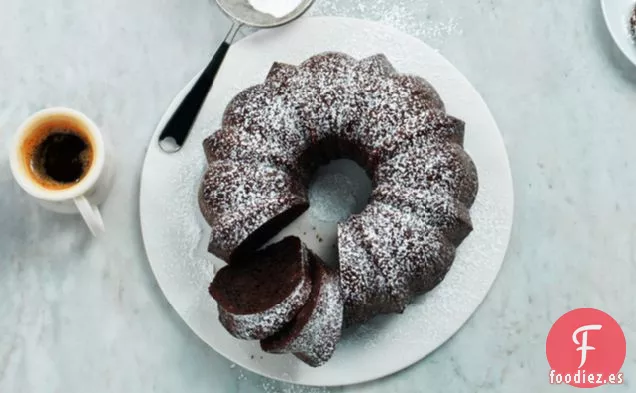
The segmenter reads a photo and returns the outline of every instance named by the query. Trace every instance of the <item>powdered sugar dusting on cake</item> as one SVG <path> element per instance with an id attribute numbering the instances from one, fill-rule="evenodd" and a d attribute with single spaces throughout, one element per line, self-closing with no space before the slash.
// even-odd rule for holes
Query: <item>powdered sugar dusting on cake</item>
<path id="1" fill-rule="evenodd" d="M 355 224 L 355 218 L 353 217 L 338 226 L 338 247 L 342 294 L 344 305 L 344 323 L 345 327 L 365 322 L 377 314 L 394 312 L 399 311 L 390 293 L 390 288 L 385 278 L 373 263 L 370 255 L 364 247 L 359 236 L 359 229 Z"/>
<path id="2" fill-rule="evenodd" d="M 353 69 L 353 75 L 356 92 L 355 107 L 358 114 L 352 127 L 342 133 L 344 137 L 373 150 L 380 148 L 394 140 L 398 135 L 399 127 L 414 117 L 419 117 L 423 114 L 434 113 L 441 117 L 444 117 L 444 106 L 439 96 L 424 79 L 404 76 L 399 74 L 377 75 L 369 74 L 367 67 Z M 427 127 L 428 122 L 421 122 L 419 128 Z"/>
<path id="3" fill-rule="evenodd" d="M 460 145 L 454 144 L 440 144 L 433 140 L 426 140 L 417 147 L 405 153 L 394 157 L 378 167 L 375 178 L 377 184 L 384 184 L 417 189 L 422 188 L 430 189 L 441 195 L 446 194 L 453 198 L 457 198 L 468 206 L 472 205 L 477 191 L 477 181 L 476 170 L 472 161 Z"/>
<path id="4" fill-rule="evenodd" d="M 413 214 L 423 221 L 441 230 L 452 243 L 458 246 L 472 230 L 472 225 L 468 206 L 456 199 L 445 193 L 440 194 L 430 189 L 415 189 L 401 186 L 396 193 L 396 187 L 385 185 L 380 185 L 373 191 L 372 200 L 385 203 L 397 208 L 404 213 Z"/>
<path id="5" fill-rule="evenodd" d="M 399 125 L 395 138 L 387 139 L 378 152 L 379 156 L 377 160 L 382 161 L 388 157 L 407 152 L 412 149 L 416 149 L 422 146 L 429 146 L 436 143 L 453 143 L 462 147 L 464 140 L 464 132 L 465 126 L 464 122 L 439 110 L 416 112 L 404 118 L 404 121 Z"/>
<path id="6" fill-rule="evenodd" d="M 221 215 L 234 213 L 238 207 L 249 210 L 261 208 L 267 202 L 278 199 L 282 195 L 290 194 L 305 197 L 305 191 L 287 173 L 272 166 L 255 164 L 249 165 L 230 160 L 213 162 L 209 167 L 204 177 L 201 190 L 205 211 L 205 218 L 213 224 Z"/>
<path id="7" fill-rule="evenodd" d="M 392 295 L 402 310 L 409 304 L 414 296 L 434 288 L 443 278 L 449 269 L 454 257 L 454 248 L 438 229 L 415 215 L 382 203 L 375 202 L 370 204 L 356 219 L 360 224 L 364 246 L 372 256 L 372 260 L 386 280 Z"/>
<path id="8" fill-rule="evenodd" d="M 261 204 L 255 204 L 249 209 L 241 209 L 234 212 L 222 215 L 218 220 L 214 221 L 214 229 L 210 236 L 210 243 L 209 250 L 222 259 L 228 261 L 231 254 L 238 247 L 252 234 L 261 227 L 271 220 L 285 213 L 292 207 L 301 207 L 306 205 L 306 200 L 295 195 L 283 194 L 275 199 L 260 199 Z"/>
<path id="9" fill-rule="evenodd" d="M 291 72 L 282 63 L 274 66 L 281 71 L 271 73 L 267 83 L 255 86 L 241 92 L 231 101 L 223 115 L 223 132 L 228 133 L 235 138 L 240 138 L 234 144 L 230 137 L 229 143 L 223 143 L 223 134 L 218 137 L 212 136 L 212 140 L 220 139 L 218 144 L 211 144 L 206 150 L 209 160 L 235 157 L 241 160 L 264 162 L 271 162 L 277 165 L 282 165 L 288 170 L 302 177 L 307 177 L 307 169 L 298 165 L 299 155 L 309 148 L 310 138 L 305 129 L 300 126 L 295 103 L 299 97 L 291 97 L 293 93 L 285 84 L 285 79 L 295 74 Z"/>
<path id="10" fill-rule="evenodd" d="M 250 164 L 229 160 L 224 160 L 211 163 L 201 183 L 199 203 L 204 217 L 213 229 L 211 237 L 211 249 L 222 259 L 227 259 L 234 249 L 240 245 L 248 236 L 268 221 L 294 206 L 299 206 L 307 203 L 306 191 L 286 172 L 270 165 L 254 163 Z"/>
<path id="11" fill-rule="evenodd" d="M 334 352 L 337 344 L 340 339 L 343 320 L 343 305 L 340 287 L 339 276 L 337 272 L 326 271 L 326 276 L 321 287 L 318 301 L 313 313 L 297 339 L 289 349 L 306 362 L 315 367 L 320 366 L 330 359 Z M 316 337 L 321 337 L 317 341 Z"/>
<path id="12" fill-rule="evenodd" d="M 294 92 L 294 98 L 298 104 L 298 114 L 301 126 L 308 131 L 314 143 L 331 136 L 346 127 L 355 115 L 355 91 L 352 85 L 352 71 L 356 61 L 350 56 L 338 53 L 326 53 L 313 57 L 301 64 L 297 73 L 289 79 L 289 90 Z"/>
<path id="13" fill-rule="evenodd" d="M 314 276 L 314 289 L 311 296 L 315 302 L 310 301 L 298 315 L 296 321 L 292 322 L 290 331 L 281 337 L 277 337 L 274 343 L 267 343 L 262 347 L 275 353 L 293 353 L 306 363 L 313 367 L 317 367 L 328 361 L 333 354 L 341 336 L 343 317 L 343 304 L 340 289 L 340 280 L 337 272 L 326 267 L 319 259 L 314 259 L 314 268 L 316 272 Z M 304 326 L 293 325 L 304 323 Z M 309 311 L 307 307 L 313 307 Z"/>

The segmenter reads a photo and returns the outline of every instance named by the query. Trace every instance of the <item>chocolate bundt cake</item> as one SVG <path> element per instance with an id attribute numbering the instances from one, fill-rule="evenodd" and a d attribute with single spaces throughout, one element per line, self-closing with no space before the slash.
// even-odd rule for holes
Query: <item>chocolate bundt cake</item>
<path id="1" fill-rule="evenodd" d="M 398 73 L 383 54 L 358 60 L 341 53 L 322 53 L 297 66 L 274 63 L 264 83 L 240 92 L 225 109 L 221 129 L 206 139 L 203 145 L 209 166 L 201 184 L 199 200 L 201 210 L 212 229 L 209 251 L 232 265 L 245 266 L 245 259 L 308 208 L 307 188 L 315 169 L 333 159 L 350 158 L 365 169 L 374 184 L 368 207 L 338 225 L 340 296 L 330 296 L 329 302 L 342 302 L 344 327 L 362 323 L 380 314 L 402 312 L 415 296 L 431 290 L 445 277 L 454 259 L 455 250 L 472 230 L 470 211 L 478 190 L 476 166 L 463 148 L 465 125 L 462 120 L 447 114 L 443 99 L 424 78 Z M 313 317 L 304 322 L 305 314 L 318 308 L 319 300 L 312 296 L 304 314 L 264 343 L 266 348 L 296 351 L 294 344 L 304 326 L 313 326 L 321 320 Z M 324 339 L 319 333 L 310 343 L 303 342 L 302 351 L 310 362 L 318 363 L 324 356 L 310 357 L 307 349 Z M 248 310 L 263 319 L 261 307 Z M 226 297 L 221 306 L 234 303 Z M 240 275 L 253 275 L 246 268 Z M 243 333 L 242 337 L 256 337 L 251 333 Z M 261 306 L 274 307 L 273 302 Z"/>
<path id="2" fill-rule="evenodd" d="M 313 367 L 317 367 L 328 361 L 334 353 L 337 344 L 340 339 L 343 319 L 343 308 L 338 271 L 328 267 L 315 255 L 311 255 L 312 267 L 312 292 L 309 299 L 293 320 L 276 334 L 261 341 L 261 346 L 264 351 L 272 353 L 292 353 L 301 360 Z"/>
<path id="3" fill-rule="evenodd" d="M 273 335 L 293 319 L 309 298 L 312 288 L 310 268 L 309 251 L 297 237 L 288 237 L 277 243 L 246 257 L 239 258 L 234 263 L 219 270 L 209 288 L 210 295 L 217 301 L 220 321 L 229 333 L 238 338 L 244 339 L 259 340 Z"/>

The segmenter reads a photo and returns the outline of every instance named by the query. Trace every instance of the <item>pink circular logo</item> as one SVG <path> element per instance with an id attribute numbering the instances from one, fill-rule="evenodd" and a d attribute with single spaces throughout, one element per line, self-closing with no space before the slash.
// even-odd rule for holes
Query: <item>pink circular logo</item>
<path id="1" fill-rule="evenodd" d="M 584 388 L 590 388 L 608 384 L 623 384 L 623 376 L 620 370 L 626 357 L 626 343 L 624 334 L 620 326 L 611 316 L 604 312 L 593 308 L 580 308 L 568 312 L 556 321 L 549 332 L 546 343 L 546 355 L 551 368 L 549 378 L 551 384 L 568 384 L 575 387 Z"/>

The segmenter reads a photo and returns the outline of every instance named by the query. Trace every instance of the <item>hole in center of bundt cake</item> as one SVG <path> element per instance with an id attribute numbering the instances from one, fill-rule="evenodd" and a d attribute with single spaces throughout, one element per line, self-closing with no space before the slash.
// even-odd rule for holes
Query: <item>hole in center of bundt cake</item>
<path id="1" fill-rule="evenodd" d="M 318 220 L 328 222 L 339 222 L 354 214 L 360 213 L 367 204 L 372 190 L 372 183 L 365 171 L 356 162 L 346 159 L 332 161 L 318 169 L 315 173 L 309 188 L 310 212 L 312 217 Z"/>

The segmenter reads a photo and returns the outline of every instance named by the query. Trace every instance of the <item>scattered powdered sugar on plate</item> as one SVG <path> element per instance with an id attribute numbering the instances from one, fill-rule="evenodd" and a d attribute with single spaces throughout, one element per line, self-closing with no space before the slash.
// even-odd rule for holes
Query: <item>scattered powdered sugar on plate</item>
<path id="1" fill-rule="evenodd" d="M 371 192 L 371 181 L 364 172 L 365 171 L 351 160 L 336 160 L 323 167 L 319 168 L 309 189 L 310 211 L 311 217 L 317 220 L 327 222 L 339 222 L 354 214 L 360 213 L 366 205 Z"/>
<path id="2" fill-rule="evenodd" d="M 263 379 L 262 388 L 264 393 L 328 393 L 331 391 L 326 388 L 322 387 L 311 387 L 299 385 L 290 384 L 276 381 L 272 380 Z"/>
<path id="3" fill-rule="evenodd" d="M 179 246 L 170 250 L 174 255 L 175 267 L 179 272 L 186 271 L 191 274 L 191 283 L 198 283 L 202 281 L 211 281 L 215 268 L 206 256 L 199 253 L 199 246 L 204 236 L 204 232 L 197 215 L 192 212 L 197 208 L 198 184 L 205 164 L 202 155 L 196 155 L 172 167 L 166 177 L 167 181 L 175 191 L 172 195 L 167 196 L 170 200 L 163 204 L 166 221 L 170 225 L 166 227 L 172 231 L 171 235 L 180 238 Z M 183 269 L 183 264 L 187 265 L 187 269 Z"/>
<path id="4" fill-rule="evenodd" d="M 263 393 L 329 393 L 332 391 L 325 387 L 313 387 L 287 383 L 255 375 L 239 367 L 238 370 L 237 380 L 240 382 L 251 382 L 249 384 L 255 386 L 259 386 L 259 383 L 254 380 L 260 380 L 260 388 Z M 291 378 L 290 374 L 285 373 L 285 378 Z M 257 383 L 251 383 L 253 381 Z"/>
<path id="5" fill-rule="evenodd" d="M 352 181 L 347 177 L 341 174 L 336 173 L 334 174 L 325 174 L 316 178 L 312 186 L 309 191 L 310 207 L 310 212 L 314 218 L 322 221 L 333 222 L 339 222 L 345 219 L 354 212 L 356 205 L 356 199 L 354 193 Z"/>
<path id="6" fill-rule="evenodd" d="M 431 18 L 429 11 L 429 2 L 398 0 L 385 0 L 345 2 L 337 0 L 318 0 L 313 7 L 311 13 L 313 15 L 357 17 L 383 23 L 416 36 L 432 44 L 439 44 L 446 36 L 461 35 L 462 31 L 458 18 L 453 16 L 442 18 Z"/>

